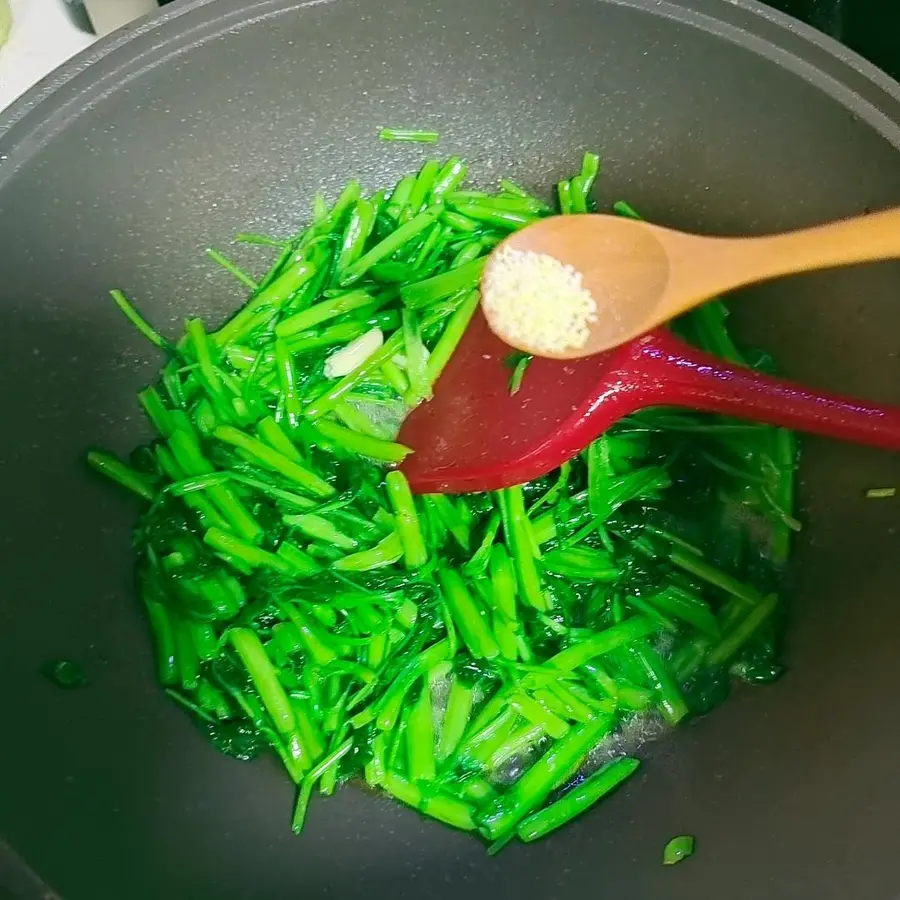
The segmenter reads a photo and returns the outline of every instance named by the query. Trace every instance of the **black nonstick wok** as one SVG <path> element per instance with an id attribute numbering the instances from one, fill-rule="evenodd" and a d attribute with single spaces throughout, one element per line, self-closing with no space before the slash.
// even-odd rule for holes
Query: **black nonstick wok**
<path id="1" fill-rule="evenodd" d="M 66 900 L 221 900 L 590 898 L 775 900 L 900 897 L 898 865 L 900 620 L 897 500 L 865 500 L 865 489 L 900 484 L 898 457 L 808 438 L 802 468 L 802 533 L 793 562 L 787 677 L 774 686 L 742 690 L 712 715 L 645 749 L 649 762 L 634 782 L 553 839 L 489 858 L 480 843 L 352 787 L 314 803 L 302 838 L 290 834 L 291 785 L 273 760 L 244 764 L 219 755 L 155 685 L 150 647 L 133 593 L 130 530 L 136 509 L 120 492 L 87 476 L 80 457 L 88 444 L 126 452 L 149 433 L 133 397 L 159 363 L 106 297 L 108 287 L 126 288 L 159 327 L 173 330 L 188 313 L 216 322 L 239 302 L 239 289 L 202 256 L 241 229 L 289 233 L 304 219 L 316 189 L 331 195 L 351 175 L 372 187 L 390 183 L 434 150 L 378 143 L 380 125 L 437 128 L 441 154 L 464 154 L 484 185 L 504 173 L 537 190 L 573 170 L 586 147 L 603 153 L 602 202 L 625 198 L 648 217 L 673 226 L 731 233 L 787 228 L 900 202 L 900 88 L 856 57 L 750 0 L 330 0 L 193 0 L 114 37 L 66 67 L 0 118 L 0 833 L 34 872 Z M 740 336 L 773 352 L 787 375 L 827 388 L 900 403 L 900 265 L 883 265 L 792 279 L 750 292 L 733 303 Z M 63 657 L 84 663 L 91 686 L 64 692 L 39 674 L 44 660 Z M 697 854 L 674 870 L 660 866 L 663 843 L 684 831 L 697 835 Z M 243 261 L 258 270 L 268 258 L 247 249 Z"/>

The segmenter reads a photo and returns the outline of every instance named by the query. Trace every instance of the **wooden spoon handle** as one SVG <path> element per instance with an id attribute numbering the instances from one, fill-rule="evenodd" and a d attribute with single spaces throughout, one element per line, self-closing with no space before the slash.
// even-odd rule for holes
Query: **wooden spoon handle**
<path id="1" fill-rule="evenodd" d="M 900 207 L 788 233 L 751 239 L 713 239 L 717 245 L 716 254 L 724 290 L 784 275 L 866 262 L 900 258 Z"/>
<path id="2" fill-rule="evenodd" d="M 791 382 L 763 375 L 752 370 L 730 364 L 718 358 L 693 348 L 666 332 L 657 331 L 636 342 L 637 357 L 633 357 L 635 369 L 633 377 L 642 386 L 635 404 L 639 407 L 655 405 L 680 406 L 729 415 L 891 450 L 900 450 L 900 407 L 879 405 L 834 394 L 816 391 Z"/>

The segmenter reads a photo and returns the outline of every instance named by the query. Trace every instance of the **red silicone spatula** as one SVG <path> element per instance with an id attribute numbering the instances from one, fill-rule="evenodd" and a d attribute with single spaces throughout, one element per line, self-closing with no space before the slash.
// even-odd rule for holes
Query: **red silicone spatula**
<path id="1" fill-rule="evenodd" d="M 418 407 L 405 421 L 398 440 L 415 450 L 401 466 L 416 493 L 487 491 L 522 483 L 547 473 L 588 446 L 594 439 L 620 419 L 640 409 L 655 406 L 679 406 L 733 416 L 900 451 L 900 408 L 880 406 L 813 390 L 728 364 L 693 348 L 662 329 L 596 356 L 564 361 L 536 358 L 530 363 L 519 393 L 509 396 L 509 368 L 504 363 L 511 349 L 491 332 L 479 310 L 437 384 L 433 400 Z"/>

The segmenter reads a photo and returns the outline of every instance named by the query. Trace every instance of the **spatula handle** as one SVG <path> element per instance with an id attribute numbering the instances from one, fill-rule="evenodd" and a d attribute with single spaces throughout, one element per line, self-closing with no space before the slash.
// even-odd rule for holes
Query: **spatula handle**
<path id="1" fill-rule="evenodd" d="M 878 405 L 834 394 L 816 391 L 788 381 L 771 377 L 725 362 L 718 358 L 695 349 L 667 332 L 657 331 L 634 343 L 634 352 L 640 356 L 638 367 L 641 373 L 641 405 L 681 406 L 728 415 L 891 450 L 900 450 L 900 407 Z"/>

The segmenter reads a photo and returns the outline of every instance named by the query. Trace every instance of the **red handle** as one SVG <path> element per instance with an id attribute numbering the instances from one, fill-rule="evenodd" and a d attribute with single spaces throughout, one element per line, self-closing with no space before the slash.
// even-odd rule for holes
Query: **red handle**
<path id="1" fill-rule="evenodd" d="M 640 406 L 662 405 L 686 407 L 723 414 L 892 450 L 900 450 L 900 407 L 876 405 L 830 393 L 816 392 L 805 387 L 730 364 L 692 347 L 665 331 L 656 331 L 632 343 L 633 376 L 640 385 Z"/>

